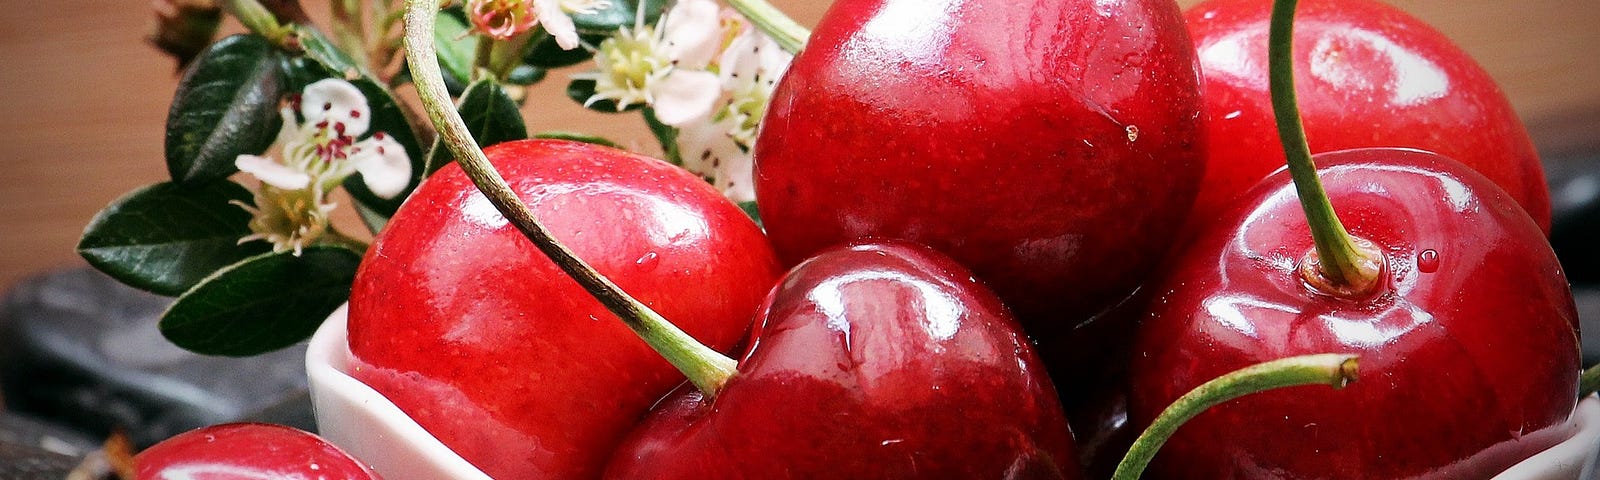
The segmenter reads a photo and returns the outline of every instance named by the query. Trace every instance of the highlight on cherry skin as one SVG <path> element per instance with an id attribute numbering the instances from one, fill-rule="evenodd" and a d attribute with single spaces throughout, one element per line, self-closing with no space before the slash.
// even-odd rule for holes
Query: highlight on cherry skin
<path id="1" fill-rule="evenodd" d="M 973 269 L 1005 302 L 1032 336 L 1060 333 L 1121 301 L 1149 276 L 1185 218 L 1202 174 L 1203 150 L 1198 66 L 1177 5 L 1170 0 L 1016 2 L 1012 0 L 841 0 L 833 3 L 775 90 L 754 149 L 756 190 L 763 220 L 782 259 L 792 265 L 828 247 L 862 238 L 903 239 L 927 245 Z"/>
<path id="2" fill-rule="evenodd" d="M 1073 441 L 1050 379 L 1021 329 L 1000 300 L 959 264 L 932 249 L 911 243 L 870 241 L 829 248 L 793 268 L 776 286 L 763 306 L 736 375 L 713 398 L 687 385 L 661 401 L 612 455 L 605 479 L 795 478 L 1009 478 L 1080 479 Z"/>
<path id="3" fill-rule="evenodd" d="M 161 442 L 134 456 L 135 480 L 213 479 L 218 480 L 267 480 L 300 479 L 382 480 L 380 476 L 363 463 L 316 435 L 286 426 L 257 423 L 236 423 L 210 426 L 183 433 Z"/>
<path id="4" fill-rule="evenodd" d="M 1375 290 L 1352 298 L 1315 288 L 1303 276 L 1304 259 L 1315 250 L 1301 206 L 1286 172 L 1279 172 L 1254 189 L 1220 221 L 1200 233 L 1156 285 L 1159 297 L 1145 318 L 1135 347 L 1130 410 L 1135 423 L 1146 422 L 1183 392 L 1225 371 L 1271 359 L 1320 352 L 1358 353 L 1369 378 L 1341 391 L 1266 392 L 1219 406 L 1196 417 L 1176 433 L 1156 457 L 1149 478 L 1251 478 L 1285 474 L 1293 478 L 1487 478 L 1569 436 L 1580 365 L 1575 307 L 1564 276 L 1540 229 L 1510 197 L 1483 176 L 1448 158 L 1416 150 L 1362 149 L 1315 156 L 1325 191 L 1351 235 L 1369 242 L 1383 257 Z"/>
<path id="5" fill-rule="evenodd" d="M 1299 110 L 1312 153 L 1372 147 L 1402 147 L 1430 151 L 1458 161 L 1490 179 L 1519 204 L 1546 233 L 1550 227 L 1551 204 L 1542 164 L 1527 130 L 1511 104 L 1489 73 L 1450 39 L 1420 19 L 1380 0 L 1303 0 L 1297 8 L 1293 58 Z M 1214 220 L 1253 186 L 1283 165 L 1283 148 L 1277 136 L 1268 89 L 1268 21 L 1272 0 L 1209 0 L 1184 12 L 1203 73 L 1207 149 L 1204 178 L 1194 208 L 1193 227 Z"/>
<path id="6" fill-rule="evenodd" d="M 355 377 L 384 395 L 461 456 L 494 478 L 592 478 L 598 476 L 607 456 L 636 420 L 684 377 L 542 253 L 490 204 L 456 164 L 440 169 L 412 195 L 373 244 L 358 271 L 349 301 L 349 339 Z M 616 284 L 712 348 L 727 353 L 749 329 L 752 315 L 781 271 L 766 238 L 746 214 L 699 177 L 662 161 L 607 147 L 555 139 L 500 143 L 485 149 L 489 160 L 558 240 Z"/>

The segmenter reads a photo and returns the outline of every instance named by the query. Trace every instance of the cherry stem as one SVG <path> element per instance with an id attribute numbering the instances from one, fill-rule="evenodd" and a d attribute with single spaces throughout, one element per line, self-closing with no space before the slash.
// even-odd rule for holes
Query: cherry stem
<path id="1" fill-rule="evenodd" d="M 1227 374 L 1207 382 L 1185 394 L 1166 408 L 1136 440 L 1113 474 L 1112 480 L 1133 480 L 1139 478 L 1161 447 L 1181 425 L 1211 407 L 1246 395 L 1279 388 L 1313 385 L 1328 385 L 1336 389 L 1340 389 L 1357 380 L 1358 363 L 1356 355 L 1340 354 L 1318 354 L 1286 358 L 1257 364 Z"/>
<path id="2" fill-rule="evenodd" d="M 748 19 L 762 32 L 772 38 L 781 48 L 790 53 L 798 53 L 806 42 L 810 34 L 809 30 L 799 24 L 780 10 L 765 0 L 727 0 L 730 5 L 742 15 Z"/>
<path id="3" fill-rule="evenodd" d="M 408 64 L 423 104 L 442 141 L 449 149 L 468 176 L 500 212 L 558 266 L 679 370 L 707 396 L 714 396 L 736 372 L 736 361 L 704 345 L 625 292 L 576 256 L 549 233 L 489 162 L 482 150 L 477 146 L 447 92 L 434 48 L 433 30 L 439 4 L 438 0 L 409 0 L 405 26 L 405 44 Z"/>
<path id="4" fill-rule="evenodd" d="M 1582 372 L 1580 376 L 1580 385 L 1577 398 L 1582 399 L 1594 394 L 1600 390 L 1600 363 Z"/>
<path id="5" fill-rule="evenodd" d="M 281 48 L 293 50 L 298 49 L 288 40 L 292 29 L 282 24 L 271 11 L 257 0 L 222 0 L 221 7 L 241 22 L 249 31 L 260 35 Z"/>
<path id="6" fill-rule="evenodd" d="M 1316 246 L 1317 258 L 1315 268 L 1301 269 L 1308 283 L 1324 291 L 1345 296 L 1359 296 L 1372 291 L 1381 272 L 1381 252 L 1370 246 L 1354 242 L 1336 214 L 1317 175 L 1297 105 L 1292 54 L 1293 22 L 1297 0 L 1275 0 L 1271 16 L 1269 35 L 1269 88 L 1279 136 L 1287 158 L 1287 163 Z"/>

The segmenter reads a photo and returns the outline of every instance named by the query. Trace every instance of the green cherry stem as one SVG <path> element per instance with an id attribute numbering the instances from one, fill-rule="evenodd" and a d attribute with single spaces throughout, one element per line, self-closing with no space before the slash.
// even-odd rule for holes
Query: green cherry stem
<path id="1" fill-rule="evenodd" d="M 1298 109 L 1295 89 L 1292 51 L 1293 23 L 1297 0 L 1276 0 L 1273 6 L 1269 34 L 1269 87 L 1278 131 L 1287 159 L 1287 164 L 1310 227 L 1316 247 L 1316 259 L 1302 263 L 1301 273 L 1309 284 L 1327 293 L 1350 297 L 1366 295 L 1377 285 L 1382 263 L 1382 253 L 1365 242 L 1353 240 L 1337 216 L 1318 178 Z"/>
<path id="2" fill-rule="evenodd" d="M 471 137 L 465 124 L 448 95 L 434 49 L 433 30 L 438 10 L 438 0 L 409 0 L 405 23 L 405 45 L 409 66 L 424 106 L 441 139 L 474 183 L 500 212 L 554 262 L 678 369 L 706 395 L 713 397 L 736 372 L 736 362 L 699 342 L 642 303 L 627 294 L 576 256 L 549 233 L 493 167 Z"/>
<path id="3" fill-rule="evenodd" d="M 1135 441 L 1113 474 L 1112 480 L 1133 480 L 1139 478 L 1161 447 L 1181 425 L 1211 407 L 1246 395 L 1279 388 L 1313 385 L 1328 385 L 1338 390 L 1357 380 L 1358 367 L 1357 356 L 1344 354 L 1317 354 L 1286 358 L 1257 364 L 1227 374 L 1205 383 L 1182 396 L 1165 409 Z"/>
<path id="4" fill-rule="evenodd" d="M 765 0 L 728 0 L 729 4 L 737 11 L 752 22 L 759 30 L 775 40 L 778 45 L 789 53 L 797 53 L 805 44 L 810 34 L 809 30 L 799 24 L 780 10 Z"/>
<path id="5" fill-rule="evenodd" d="M 1578 398 L 1582 399 L 1594 394 L 1600 390 L 1600 365 L 1595 365 L 1582 372 L 1580 376 L 1580 385 L 1578 394 Z"/>

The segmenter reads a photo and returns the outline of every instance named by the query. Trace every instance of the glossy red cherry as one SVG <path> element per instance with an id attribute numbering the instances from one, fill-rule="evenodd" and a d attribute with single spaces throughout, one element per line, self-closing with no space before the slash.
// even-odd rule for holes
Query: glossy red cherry
<path id="1" fill-rule="evenodd" d="M 1071 438 L 1050 381 L 1022 332 L 997 298 L 951 260 L 924 247 L 892 242 L 833 248 L 795 267 L 772 293 L 763 310 L 761 326 L 738 370 L 712 401 L 691 388 L 683 388 L 665 400 L 616 452 L 605 476 L 618 479 L 827 478 L 1079 478 Z"/>
<path id="2" fill-rule="evenodd" d="M 1431 151 L 1462 162 L 1499 185 L 1547 232 L 1550 225 L 1550 201 L 1542 166 L 1524 125 L 1489 74 L 1449 39 L 1420 20 L 1381 2 L 1369 0 L 1304 0 L 1298 9 L 1294 61 L 1301 115 L 1313 153 L 1365 147 L 1405 147 Z M 1207 159 L 1203 183 L 1195 203 L 1195 224 L 1216 218 L 1244 192 L 1283 165 L 1283 150 L 1277 135 L 1268 93 L 1267 56 L 1268 21 L 1272 0 L 1211 0 L 1189 9 L 1185 15 L 1202 65 L 1207 126 Z"/>
<path id="3" fill-rule="evenodd" d="M 1006 0 L 841 0 L 832 5 L 777 87 L 755 147 L 756 185 L 762 216 L 780 256 L 792 264 L 830 246 L 863 237 L 907 239 L 933 247 L 968 265 L 1001 296 L 1033 334 L 1074 325 L 1124 298 L 1147 276 L 1187 214 L 1202 168 L 1198 71 L 1178 7 L 1170 0 L 1019 2 Z"/>
<path id="4" fill-rule="evenodd" d="M 212 426 L 186 432 L 154 445 L 134 457 L 135 480 L 200 479 L 228 480 L 245 479 L 334 478 L 352 480 L 381 480 L 379 475 L 335 446 L 310 433 L 284 426 L 253 423 L 238 423 Z"/>
<path id="5" fill-rule="evenodd" d="M 1251 364 L 1289 356 L 1326 352 L 1358 354 L 1363 378 L 1343 391 L 1305 390 L 1261 393 L 1213 408 L 1185 424 L 1157 456 L 1151 478 L 1486 478 L 1569 434 L 1564 423 L 1573 408 L 1579 360 L 1576 311 L 1565 278 L 1540 229 L 1509 196 L 1484 177 L 1451 160 L 1418 151 L 1371 149 L 1323 154 L 1316 157 L 1328 196 L 1351 234 L 1372 243 L 1385 258 L 1374 294 L 1346 299 L 1310 288 L 1298 269 L 1313 247 L 1305 216 L 1286 172 L 1271 176 L 1183 251 L 1161 282 L 1135 348 L 1130 404 L 1136 422 L 1146 422 L 1184 392 L 1218 375 Z"/>
<path id="6" fill-rule="evenodd" d="M 367 253 L 350 296 L 350 341 L 355 377 L 378 390 L 463 457 L 495 478 L 597 478 L 609 451 L 648 408 L 684 378 L 523 237 L 452 164 L 433 176 L 405 203 Z M 765 237 L 746 215 L 702 180 L 669 164 L 618 150 L 571 142 L 525 141 L 491 146 L 487 155 L 517 193 L 563 243 L 622 288 L 714 348 L 727 351 L 743 337 L 760 302 L 781 271 Z"/>

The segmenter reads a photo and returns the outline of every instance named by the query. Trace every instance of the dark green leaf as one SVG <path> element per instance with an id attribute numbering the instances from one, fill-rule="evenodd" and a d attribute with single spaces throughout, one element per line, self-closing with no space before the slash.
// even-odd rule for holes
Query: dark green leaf
<path id="1" fill-rule="evenodd" d="M 758 227 L 764 227 L 758 208 L 757 201 L 746 201 L 744 202 L 738 202 L 738 206 L 755 222 Z"/>
<path id="2" fill-rule="evenodd" d="M 229 201 L 251 204 L 251 193 L 244 188 L 224 179 L 198 185 L 160 183 L 136 190 L 115 201 L 92 219 L 77 247 L 79 253 L 92 265 L 125 284 L 164 295 L 176 296 L 218 269 L 269 249 L 265 242 L 238 243 L 239 239 L 250 234 L 248 226 L 251 214 Z"/>
<path id="3" fill-rule="evenodd" d="M 572 17 L 577 28 L 581 33 L 600 34 L 609 34 L 623 27 L 633 28 L 636 24 L 635 20 L 639 5 L 639 0 L 618 0 L 612 2 L 605 8 L 589 14 L 577 14 Z M 668 0 L 644 0 L 645 23 L 650 24 L 655 22 L 660 16 Z"/>
<path id="4" fill-rule="evenodd" d="M 159 327 L 164 336 L 182 348 L 207 355 L 248 356 L 283 348 L 309 337 L 325 318 L 347 299 L 361 255 L 346 248 L 330 246 L 307 247 L 299 257 L 290 252 L 254 256 L 220 270 L 183 294 L 162 316 Z"/>
<path id="5" fill-rule="evenodd" d="M 554 38 L 540 30 L 531 41 L 531 45 L 524 60 L 527 64 L 546 69 L 555 69 L 574 65 L 585 62 L 593 58 L 595 53 L 581 46 L 569 50 L 561 48 Z M 580 35 L 581 41 L 585 44 L 597 46 L 606 39 L 607 35 L 592 34 Z"/>
<path id="6" fill-rule="evenodd" d="M 378 213 L 360 202 L 356 202 L 354 206 L 359 218 L 369 231 L 375 234 L 383 229 L 388 222 L 390 216 Z"/>
<path id="7" fill-rule="evenodd" d="M 473 138 L 480 146 L 485 147 L 503 142 L 528 138 L 527 130 L 522 116 L 517 105 L 498 84 L 486 79 L 474 83 L 466 89 L 460 100 L 457 108 L 464 120 Z M 442 148 L 436 139 L 427 171 L 429 174 L 454 160 L 447 148 Z"/>
<path id="8" fill-rule="evenodd" d="M 683 161 L 677 140 L 679 133 L 678 129 L 659 121 L 651 108 L 645 108 L 643 115 L 649 128 L 663 149 L 667 160 L 674 165 L 682 165 Z"/>
<path id="9" fill-rule="evenodd" d="M 603 137 L 574 132 L 560 131 L 546 131 L 534 135 L 535 138 L 548 139 L 569 140 L 622 149 L 620 145 L 613 141 Z"/>
<path id="10" fill-rule="evenodd" d="M 186 72 L 178 86 L 166 122 L 165 153 L 170 176 L 176 181 L 194 183 L 224 178 L 235 172 L 234 160 L 241 154 L 257 154 L 268 149 L 282 124 L 277 108 L 284 87 L 279 65 L 284 57 L 270 42 L 256 35 L 234 35 L 214 43 Z"/>
<path id="11" fill-rule="evenodd" d="M 450 90 L 453 96 L 460 94 L 461 88 L 471 81 L 478 36 L 470 34 L 470 26 L 457 9 L 448 9 L 438 16 L 435 23 L 435 43 L 438 59 L 443 71 L 447 86 L 451 86 Z"/>
<path id="12" fill-rule="evenodd" d="M 331 72 L 336 72 L 340 78 L 354 78 L 365 74 L 361 67 L 349 56 L 337 47 L 318 30 L 308 26 L 298 26 L 297 32 L 306 57 L 317 62 Z M 298 87 L 292 91 L 299 91 Z"/>
<path id="13" fill-rule="evenodd" d="M 595 80 L 581 79 L 575 79 L 570 82 L 566 92 L 568 97 L 581 105 L 586 103 L 594 94 L 597 84 Z M 585 108 L 602 113 L 618 113 L 637 110 L 643 107 L 639 104 L 631 105 L 619 111 L 615 101 L 607 99 L 594 102 Z"/>
<path id="14" fill-rule="evenodd" d="M 521 65 L 516 67 L 507 75 L 506 82 L 510 84 L 525 86 L 532 85 L 541 81 L 547 76 L 547 70 L 531 65 Z"/>

